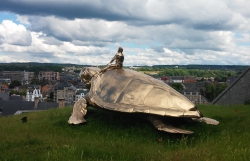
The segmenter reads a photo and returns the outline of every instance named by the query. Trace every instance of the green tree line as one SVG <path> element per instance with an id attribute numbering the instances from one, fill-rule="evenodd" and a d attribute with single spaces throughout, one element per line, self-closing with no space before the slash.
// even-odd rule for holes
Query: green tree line
<path id="1" fill-rule="evenodd" d="M 200 89 L 200 94 L 205 97 L 210 101 L 212 101 L 214 99 L 223 91 L 228 87 L 228 85 L 223 83 L 206 83 L 204 87 Z M 175 89 L 176 90 L 181 93 L 183 89 L 184 89 L 182 84 L 180 83 L 175 83 L 171 84 L 171 87 Z"/>
<path id="2" fill-rule="evenodd" d="M 205 89 L 201 89 L 201 95 L 202 95 L 208 99 L 210 101 L 211 101 L 217 97 L 221 92 L 225 90 L 228 86 L 227 84 L 219 83 L 209 83 L 208 85 L 208 82 L 205 86 Z"/>
<path id="3" fill-rule="evenodd" d="M 63 67 L 64 66 L 53 65 L 45 66 L 47 65 L 43 66 L 37 66 L 21 65 L 0 65 L 0 71 L 21 71 L 34 72 L 35 76 L 38 76 L 39 72 L 42 71 L 48 71 L 61 72 Z"/>
<path id="4" fill-rule="evenodd" d="M 180 68 L 172 69 L 166 68 L 160 71 L 159 71 L 158 75 L 161 76 L 187 76 L 204 77 L 218 77 L 223 78 L 221 77 L 236 76 L 238 72 L 234 71 L 216 70 L 208 70 L 190 69 L 178 69 Z"/>

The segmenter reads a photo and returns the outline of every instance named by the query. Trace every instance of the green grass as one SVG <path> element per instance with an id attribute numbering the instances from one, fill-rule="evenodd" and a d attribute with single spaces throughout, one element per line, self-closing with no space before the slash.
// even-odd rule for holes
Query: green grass
<path id="1" fill-rule="evenodd" d="M 221 122 L 218 126 L 207 125 L 203 123 L 189 124 L 182 125 L 181 128 L 189 129 L 195 132 L 191 135 L 170 134 L 158 131 L 153 128 L 150 123 L 142 119 L 137 118 L 136 115 L 117 113 L 96 109 L 89 107 L 86 118 L 89 123 L 81 125 L 68 125 L 67 121 L 72 111 L 72 107 L 68 107 L 60 109 L 54 109 L 46 111 L 19 115 L 0 118 L 0 160 L 13 161 L 23 160 L 60 161 L 64 160 L 77 161 L 99 160 L 108 161 L 112 160 L 117 161 L 123 160 L 132 161 L 139 161 L 146 160 L 161 161 L 172 160 L 177 161 L 198 160 L 196 161 L 211 160 L 227 161 L 234 160 L 250 160 L 250 105 L 228 106 L 199 105 L 198 107 L 205 116 L 213 118 Z M 22 123 L 21 118 L 25 116 L 29 117 L 27 123 Z M 158 142 L 158 138 L 162 138 L 162 142 Z"/>

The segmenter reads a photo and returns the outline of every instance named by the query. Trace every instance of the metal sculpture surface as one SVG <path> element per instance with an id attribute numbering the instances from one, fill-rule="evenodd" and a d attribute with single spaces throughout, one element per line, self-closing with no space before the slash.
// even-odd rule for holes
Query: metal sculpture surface
<path id="1" fill-rule="evenodd" d="M 131 113 L 141 113 L 145 115 L 158 130 L 173 133 L 193 134 L 193 131 L 185 130 L 167 124 L 160 119 L 164 117 L 186 118 L 194 121 L 205 122 L 209 124 L 217 125 L 220 122 L 209 118 L 205 118 L 192 102 L 190 101 L 184 96 L 166 84 L 150 76 L 128 69 L 111 69 L 99 75 L 101 69 L 93 67 L 86 67 L 81 71 L 80 76 L 82 80 L 90 90 L 88 94 L 83 98 L 75 103 L 74 105 L 72 114 L 68 121 L 69 124 L 78 124 L 86 122 L 84 118 L 87 112 L 87 105 L 90 104 L 91 106 L 103 108 L 109 110 Z"/>

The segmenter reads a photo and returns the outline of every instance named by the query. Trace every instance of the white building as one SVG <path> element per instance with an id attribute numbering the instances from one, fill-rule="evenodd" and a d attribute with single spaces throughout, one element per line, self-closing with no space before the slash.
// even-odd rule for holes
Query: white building
<path id="1" fill-rule="evenodd" d="M 77 89 L 76 91 L 75 98 L 74 102 L 76 102 L 82 98 L 84 97 L 84 94 L 85 96 L 88 92 L 88 90 L 86 89 Z"/>
<path id="2" fill-rule="evenodd" d="M 7 83 L 9 85 L 11 82 L 12 81 L 8 78 L 0 78 L 0 82 L 3 83 Z"/>
<path id="3" fill-rule="evenodd" d="M 34 103 L 36 97 L 37 98 L 38 98 L 40 102 L 43 102 L 43 99 L 42 94 L 40 90 L 41 89 L 36 89 L 35 87 L 33 91 L 33 89 L 27 89 L 26 97 L 26 101 L 33 101 Z"/>

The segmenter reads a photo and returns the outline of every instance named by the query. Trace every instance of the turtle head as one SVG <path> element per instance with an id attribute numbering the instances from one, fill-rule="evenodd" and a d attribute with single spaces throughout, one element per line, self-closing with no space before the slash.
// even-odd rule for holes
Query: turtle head
<path id="1" fill-rule="evenodd" d="M 87 88 L 90 88 L 91 86 L 91 81 L 94 76 L 100 72 L 100 68 L 94 67 L 84 67 L 81 71 L 79 75 L 79 76 L 84 84 L 85 84 Z"/>

